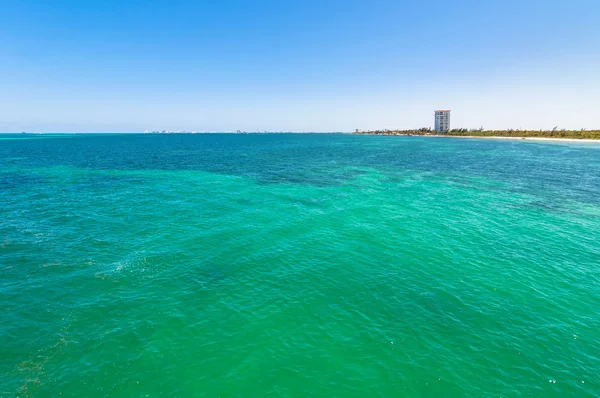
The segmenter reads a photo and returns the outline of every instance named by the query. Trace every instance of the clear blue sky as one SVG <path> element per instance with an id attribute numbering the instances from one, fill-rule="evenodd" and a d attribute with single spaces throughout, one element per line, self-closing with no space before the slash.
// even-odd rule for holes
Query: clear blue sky
<path id="1" fill-rule="evenodd" d="M 120 1 L 110 0 L 0 1 L 0 131 L 135 131 L 158 129 L 188 129 L 204 131 L 264 130 L 277 131 L 349 131 L 355 128 L 408 128 L 432 125 L 434 108 L 452 108 L 452 127 L 519 128 L 600 128 L 600 0 L 459 0 L 455 1 L 349 0 L 243 1 L 239 0 L 183 1 Z"/>

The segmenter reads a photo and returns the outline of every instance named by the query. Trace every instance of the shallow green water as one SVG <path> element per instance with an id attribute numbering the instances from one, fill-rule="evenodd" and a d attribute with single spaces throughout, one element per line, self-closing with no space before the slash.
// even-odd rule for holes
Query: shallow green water
<path id="1" fill-rule="evenodd" d="M 320 135 L 272 135 L 77 136 L 4 140 L 0 144 L 0 396 L 236 397 L 240 396 L 399 397 L 599 397 L 600 393 L 600 144 L 548 144 L 483 140 Z"/>

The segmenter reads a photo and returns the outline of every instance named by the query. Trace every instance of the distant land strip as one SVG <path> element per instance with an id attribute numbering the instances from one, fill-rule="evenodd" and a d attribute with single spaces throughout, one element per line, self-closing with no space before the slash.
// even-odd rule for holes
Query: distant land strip
<path id="1" fill-rule="evenodd" d="M 363 131 L 357 130 L 352 134 L 380 135 L 403 136 L 446 136 L 469 137 L 496 137 L 519 138 L 535 138 L 578 139 L 589 139 L 600 140 L 600 130 L 566 130 L 564 129 L 560 130 L 556 129 L 550 130 L 528 130 L 512 129 L 504 130 L 462 129 L 453 129 L 444 134 L 439 134 L 429 128 L 420 128 L 422 129 L 402 130 L 383 130 Z"/>

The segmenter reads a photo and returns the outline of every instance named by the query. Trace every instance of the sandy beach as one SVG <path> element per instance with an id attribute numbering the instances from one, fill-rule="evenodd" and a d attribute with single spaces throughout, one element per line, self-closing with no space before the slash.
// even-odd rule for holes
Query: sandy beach
<path id="1" fill-rule="evenodd" d="M 447 135 L 436 135 L 430 134 L 426 135 L 408 134 L 387 134 L 365 133 L 357 133 L 360 135 L 369 135 L 392 136 L 418 137 L 441 138 L 452 138 L 475 139 L 483 139 L 506 140 L 519 140 L 538 141 L 561 142 L 595 143 L 600 144 L 600 139 L 587 139 L 565 138 L 543 137 L 517 137 L 495 136 L 469 136 Z M 356 132 L 351 134 L 357 134 Z"/>
<path id="2" fill-rule="evenodd" d="M 538 137 L 504 137 L 500 136 L 496 137 L 492 136 L 487 137 L 485 136 L 464 136 L 442 135 L 430 135 L 425 137 L 430 137 L 453 138 L 483 139 L 508 140 L 519 140 L 540 141 L 563 142 L 577 142 L 592 143 L 596 143 L 600 144 L 600 140 L 596 139 L 584 139 L 562 138 Z"/>

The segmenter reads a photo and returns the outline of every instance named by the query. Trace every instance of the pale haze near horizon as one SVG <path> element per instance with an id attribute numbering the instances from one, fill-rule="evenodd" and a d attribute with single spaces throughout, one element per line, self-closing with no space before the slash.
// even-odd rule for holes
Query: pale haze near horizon
<path id="1" fill-rule="evenodd" d="M 432 127 L 434 109 L 452 109 L 452 128 L 589 129 L 600 128 L 597 111 L 600 107 L 600 30 L 596 28 L 600 2 L 582 0 L 570 1 L 491 2 L 459 1 L 452 4 L 435 1 L 424 4 L 402 1 L 349 2 L 335 1 L 307 1 L 292 5 L 269 1 L 246 2 L 231 0 L 217 3 L 198 2 L 123 2 L 109 1 L 3 2 L 0 30 L 4 43 L 0 50 L 0 131 L 85 132 L 131 132 L 147 130 L 236 131 L 340 131 Z"/>

